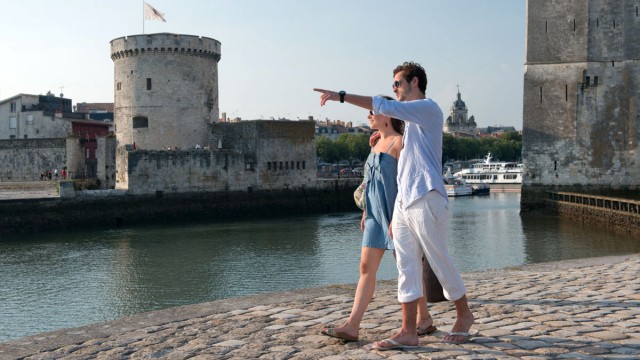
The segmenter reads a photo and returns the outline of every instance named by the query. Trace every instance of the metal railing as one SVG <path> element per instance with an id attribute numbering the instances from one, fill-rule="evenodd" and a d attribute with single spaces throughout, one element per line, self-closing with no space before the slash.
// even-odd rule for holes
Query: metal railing
<path id="1" fill-rule="evenodd" d="M 547 199 L 551 201 L 574 204 L 584 206 L 621 212 L 640 216 L 640 201 L 620 198 L 584 194 L 568 192 L 555 192 L 547 191 Z"/>

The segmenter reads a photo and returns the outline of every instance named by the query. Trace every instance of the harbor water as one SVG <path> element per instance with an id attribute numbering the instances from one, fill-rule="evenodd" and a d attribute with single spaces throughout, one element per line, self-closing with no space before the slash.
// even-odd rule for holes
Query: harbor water
<path id="1" fill-rule="evenodd" d="M 359 228 L 360 212 L 263 220 L 160 225 L 75 232 L 52 232 L 33 234 L 1 235 L 0 244 L 0 341 L 48 331 L 115 319 L 146 311 L 246 295 L 357 282 L 361 240 Z M 640 240 L 633 236 L 548 215 L 519 215 L 520 193 L 496 193 L 489 196 L 450 198 L 449 248 L 456 265 L 463 272 L 566 259 L 640 253 Z M 387 254 L 378 273 L 378 279 L 393 279 L 397 274 L 392 255 Z"/>

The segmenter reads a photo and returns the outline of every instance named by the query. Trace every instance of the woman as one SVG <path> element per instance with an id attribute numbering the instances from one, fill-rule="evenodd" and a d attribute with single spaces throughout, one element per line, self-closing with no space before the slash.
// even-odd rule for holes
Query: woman
<path id="1" fill-rule="evenodd" d="M 332 328 L 324 328 L 321 333 L 328 336 L 338 338 L 346 342 L 358 341 L 360 324 L 366 309 L 374 293 L 377 271 L 385 250 L 393 250 L 393 242 L 389 234 L 389 226 L 392 216 L 397 190 L 396 176 L 397 172 L 397 162 L 402 146 L 403 123 L 399 120 L 380 114 L 374 114 L 370 111 L 368 118 L 371 128 L 378 130 L 377 134 L 372 135 L 372 150 L 367 159 L 365 170 L 366 187 L 365 191 L 366 203 L 360 224 L 363 237 L 360 266 L 360 277 L 358 282 L 351 315 L 343 326 Z M 420 304 L 417 323 L 419 335 L 429 334 L 436 331 L 431 318 L 426 310 L 426 301 L 423 296 Z"/>

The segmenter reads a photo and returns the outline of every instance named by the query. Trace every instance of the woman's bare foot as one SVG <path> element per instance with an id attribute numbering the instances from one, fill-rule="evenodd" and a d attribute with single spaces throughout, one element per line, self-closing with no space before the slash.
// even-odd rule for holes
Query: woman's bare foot
<path id="1" fill-rule="evenodd" d="M 347 341 L 358 341 L 359 329 L 355 329 L 351 327 L 347 324 L 339 327 L 332 327 L 324 328 L 321 333 L 328 336 L 333 337 Z"/>

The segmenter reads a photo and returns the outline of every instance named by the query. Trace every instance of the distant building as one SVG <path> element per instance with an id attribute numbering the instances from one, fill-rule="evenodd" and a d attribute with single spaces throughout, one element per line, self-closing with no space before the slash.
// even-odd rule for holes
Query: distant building
<path id="1" fill-rule="evenodd" d="M 497 138 L 501 137 L 505 134 L 511 132 L 519 132 L 512 126 L 489 126 L 484 128 L 478 128 L 477 132 L 480 137 L 497 137 Z"/>
<path id="2" fill-rule="evenodd" d="M 67 168 L 71 178 L 84 177 L 93 177 L 97 175 L 96 161 L 97 139 L 109 135 L 110 122 L 88 120 L 87 113 L 72 112 L 72 100 L 61 96 L 57 97 L 50 93 L 45 95 L 20 94 L 0 101 L 0 161 L 0 180 L 37 180 L 40 173 L 46 170 Z"/>
<path id="3" fill-rule="evenodd" d="M 474 116 L 468 117 L 468 110 L 466 104 L 461 98 L 461 94 L 458 89 L 457 98 L 451 106 L 449 115 L 445 121 L 444 128 L 444 132 L 452 135 L 456 137 L 477 137 L 477 125 Z"/>
<path id="4" fill-rule="evenodd" d="M 373 132 L 368 126 L 358 126 L 354 127 L 352 122 L 346 122 L 339 120 L 332 121 L 327 119 L 324 121 L 316 121 L 315 131 L 315 135 L 316 139 L 323 136 L 327 137 L 333 141 L 334 141 L 342 134 L 349 133 L 354 134 L 358 134 L 362 133 L 367 135 Z M 308 119 L 313 121 L 313 116 Z"/>
<path id="5" fill-rule="evenodd" d="M 65 137 L 72 133 L 72 125 L 70 121 L 73 119 L 83 119 L 84 115 L 79 115 L 72 112 L 71 100 L 48 93 L 47 95 L 41 95 L 19 94 L 4 100 L 0 101 L 0 139 L 22 139 L 45 138 L 58 138 Z"/>
<path id="6" fill-rule="evenodd" d="M 71 120 L 72 126 L 72 132 L 80 139 L 80 143 L 82 147 L 85 166 L 84 174 L 78 174 L 79 177 L 94 178 L 97 176 L 97 159 L 96 154 L 98 146 L 98 137 L 104 137 L 109 135 L 111 124 L 103 122 L 91 120 Z"/>
<path id="7" fill-rule="evenodd" d="M 84 102 L 82 103 L 77 103 L 75 107 L 75 111 L 79 113 L 83 113 L 87 114 L 87 118 L 91 120 L 101 121 L 105 122 L 114 123 L 114 103 L 88 103 Z M 109 131 L 114 131 L 112 126 Z"/>

